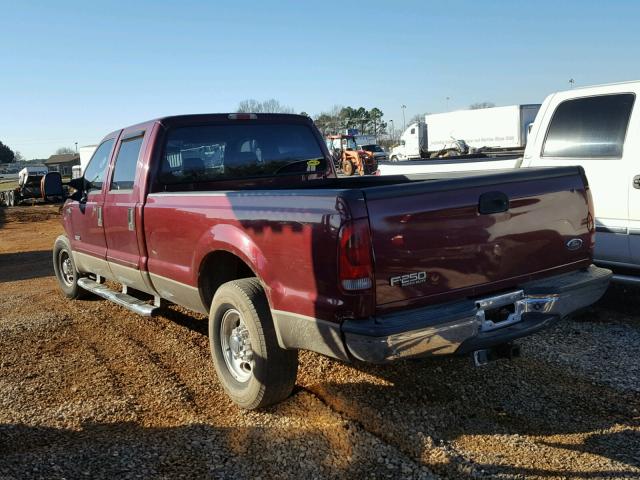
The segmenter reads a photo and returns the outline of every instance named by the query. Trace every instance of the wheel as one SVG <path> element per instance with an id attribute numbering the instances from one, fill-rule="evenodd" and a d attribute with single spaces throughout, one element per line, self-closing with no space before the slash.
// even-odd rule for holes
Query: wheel
<path id="1" fill-rule="evenodd" d="M 342 169 L 344 174 L 348 176 L 349 176 L 353 175 L 354 171 L 354 167 L 350 160 L 346 160 L 343 164 Z"/>
<path id="2" fill-rule="evenodd" d="M 239 406 L 246 409 L 258 409 L 282 401 L 290 395 L 295 384 L 298 366 L 298 350 L 286 350 L 281 348 L 278 343 L 269 306 L 263 289 L 257 278 L 247 278 L 225 283 L 219 287 L 214 296 L 209 314 L 209 338 L 213 361 L 219 380 L 229 397 Z"/>
<path id="3" fill-rule="evenodd" d="M 8 206 L 10 207 L 14 207 L 15 205 L 15 193 L 14 191 L 10 191 L 8 194 Z"/>
<path id="4" fill-rule="evenodd" d="M 74 299 L 81 298 L 88 293 L 77 284 L 78 280 L 81 276 L 75 265 L 70 245 L 66 236 L 62 235 L 55 240 L 53 251 L 53 259 L 54 271 L 60 287 L 67 298 Z"/>
<path id="5" fill-rule="evenodd" d="M 392 161 L 390 162 L 398 162 L 398 157 L 394 155 L 395 156 L 392 156 L 390 160 Z"/>

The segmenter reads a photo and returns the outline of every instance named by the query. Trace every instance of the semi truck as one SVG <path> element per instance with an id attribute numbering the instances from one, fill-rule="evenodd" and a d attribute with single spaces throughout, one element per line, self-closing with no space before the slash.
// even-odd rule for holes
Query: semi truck
<path id="1" fill-rule="evenodd" d="M 438 157 L 458 157 L 468 155 L 476 156 L 521 154 L 526 145 L 529 126 L 535 119 L 541 104 L 526 104 L 471 110 L 465 110 L 425 115 L 424 122 L 411 123 L 400 137 L 400 144 L 392 149 L 390 156 L 391 161 L 416 160 Z"/>

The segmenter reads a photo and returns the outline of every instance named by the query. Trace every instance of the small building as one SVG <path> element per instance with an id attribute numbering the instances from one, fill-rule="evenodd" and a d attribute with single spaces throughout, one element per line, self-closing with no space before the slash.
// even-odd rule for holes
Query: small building
<path id="1" fill-rule="evenodd" d="M 76 165 L 80 165 L 80 156 L 76 153 L 71 154 L 60 154 L 52 155 L 43 163 L 48 167 L 49 171 L 56 171 L 60 173 L 63 177 L 70 177 L 72 174 L 72 167 Z"/>

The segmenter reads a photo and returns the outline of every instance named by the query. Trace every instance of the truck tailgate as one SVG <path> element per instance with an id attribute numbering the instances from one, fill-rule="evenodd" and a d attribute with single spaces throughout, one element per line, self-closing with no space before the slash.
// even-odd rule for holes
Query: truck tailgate
<path id="1" fill-rule="evenodd" d="M 450 298 L 471 297 L 488 291 L 510 288 L 543 272 L 574 268 L 590 262 L 592 243 L 592 220 L 589 213 L 590 196 L 580 166 L 543 169 L 522 169 L 490 173 L 470 172 L 408 183 L 364 189 L 372 236 L 375 266 L 376 303 L 378 310 L 442 301 Z"/>

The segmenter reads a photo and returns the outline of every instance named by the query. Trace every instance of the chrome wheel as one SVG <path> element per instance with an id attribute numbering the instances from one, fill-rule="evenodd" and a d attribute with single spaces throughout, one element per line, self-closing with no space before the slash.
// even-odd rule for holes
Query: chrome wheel
<path id="1" fill-rule="evenodd" d="M 59 268 L 63 282 L 68 286 L 72 286 L 74 281 L 75 276 L 74 269 L 72 262 L 67 251 L 64 250 L 60 252 L 59 259 Z"/>
<path id="2" fill-rule="evenodd" d="M 254 366 L 253 352 L 251 346 L 250 335 L 248 330 L 242 319 L 241 314 L 235 309 L 229 309 L 224 314 L 221 321 L 220 336 L 220 340 L 223 356 L 227 367 L 229 371 L 236 380 L 243 383 L 249 380 L 252 374 Z"/>

